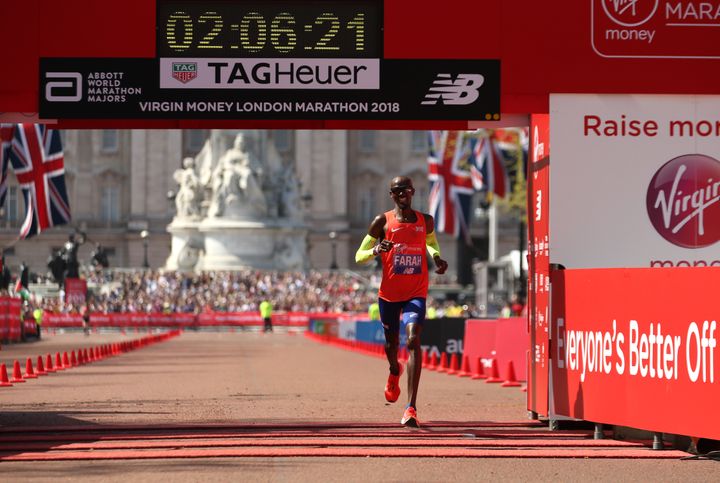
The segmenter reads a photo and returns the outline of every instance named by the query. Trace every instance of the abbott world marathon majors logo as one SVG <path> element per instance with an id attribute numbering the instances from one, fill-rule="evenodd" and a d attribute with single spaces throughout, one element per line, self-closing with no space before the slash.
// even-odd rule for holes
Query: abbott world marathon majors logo
<path id="1" fill-rule="evenodd" d="M 646 204 L 650 221 L 658 233 L 669 242 L 684 248 L 702 248 L 720 241 L 720 160 L 701 154 L 687 154 L 672 159 L 662 166 L 654 175 L 647 190 Z"/>

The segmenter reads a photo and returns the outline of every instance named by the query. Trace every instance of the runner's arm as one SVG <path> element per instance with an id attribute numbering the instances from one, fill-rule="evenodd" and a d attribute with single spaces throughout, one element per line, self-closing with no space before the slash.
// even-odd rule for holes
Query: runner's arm
<path id="1" fill-rule="evenodd" d="M 439 244 L 434 229 L 434 220 L 432 216 L 424 213 L 426 228 L 426 248 L 432 257 L 436 267 L 435 273 L 442 274 L 447 270 L 448 265 L 446 261 L 441 258 Z"/>
<path id="2" fill-rule="evenodd" d="M 359 248 L 356 253 L 355 258 L 356 263 L 361 264 L 366 263 L 378 255 L 380 251 L 387 251 L 387 249 L 383 248 L 382 243 L 376 245 L 377 239 L 384 239 L 384 227 L 386 222 L 385 215 L 383 214 L 375 217 L 375 218 L 371 223 L 367 234 L 364 238 Z"/>
<path id="3" fill-rule="evenodd" d="M 375 249 L 376 238 L 368 234 L 364 238 L 360 246 L 355 255 L 355 259 L 356 263 L 361 264 L 365 263 L 374 258 L 377 254 Z"/>
<path id="4" fill-rule="evenodd" d="M 440 249 L 435 232 L 433 232 L 426 234 L 426 249 L 433 259 L 436 257 L 440 257 Z"/>

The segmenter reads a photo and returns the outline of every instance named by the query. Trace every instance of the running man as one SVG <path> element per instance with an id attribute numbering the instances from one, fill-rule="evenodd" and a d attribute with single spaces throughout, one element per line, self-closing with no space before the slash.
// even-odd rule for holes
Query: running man
<path id="1" fill-rule="evenodd" d="M 388 402 L 396 402 L 400 394 L 399 379 L 404 369 L 398 361 L 399 331 L 401 318 L 407 335 L 408 361 L 408 403 L 400 423 L 412 427 L 419 427 L 416 406 L 417 395 L 421 370 L 421 333 L 425 317 L 426 303 L 429 281 L 425 251 L 433 257 L 437 274 L 444 274 L 447 268 L 447 262 L 441 258 L 439 247 L 434 230 L 434 220 L 432 216 L 412 209 L 411 204 L 415 191 L 410 178 L 402 176 L 393 179 L 390 184 L 390 196 L 396 207 L 375 217 L 355 257 L 357 263 L 365 263 L 380 255 L 383 269 L 382 280 L 378 295 L 381 321 L 385 332 L 385 350 L 389 365 L 389 375 L 385 389 L 385 397 Z"/>

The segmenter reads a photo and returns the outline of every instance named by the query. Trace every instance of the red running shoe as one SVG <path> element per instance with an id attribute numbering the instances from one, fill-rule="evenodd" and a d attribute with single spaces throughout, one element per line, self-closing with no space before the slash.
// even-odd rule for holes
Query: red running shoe
<path id="1" fill-rule="evenodd" d="M 417 417 L 417 413 L 415 408 L 411 406 L 408 406 L 405 411 L 401 420 L 401 424 L 407 427 L 419 428 L 419 423 Z"/>
<path id="2" fill-rule="evenodd" d="M 389 374 L 387 382 L 385 388 L 385 397 L 387 401 L 393 403 L 397 401 L 401 392 L 399 385 L 399 380 L 404 370 L 404 366 L 399 363 L 399 371 L 398 375 Z"/>

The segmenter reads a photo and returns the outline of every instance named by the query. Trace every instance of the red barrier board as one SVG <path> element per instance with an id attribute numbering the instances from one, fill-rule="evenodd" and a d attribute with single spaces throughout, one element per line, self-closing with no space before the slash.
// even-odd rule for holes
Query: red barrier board
<path id="1" fill-rule="evenodd" d="M 9 329 L 8 334 L 10 340 L 20 340 L 21 336 L 21 315 L 22 301 L 18 298 L 8 297 L 8 325 Z"/>
<path id="2" fill-rule="evenodd" d="M 0 340 L 9 340 L 10 329 L 9 316 L 9 297 L 0 297 Z"/>
<path id="3" fill-rule="evenodd" d="M 45 313 L 43 317 L 43 326 L 61 328 L 69 328 L 74 327 L 81 328 L 83 324 L 82 321 L 82 317 L 78 314 L 63 314 Z"/>
<path id="4" fill-rule="evenodd" d="M 717 402 L 720 398 L 720 367 L 717 343 L 720 305 L 716 290 L 720 285 L 720 268 L 650 268 L 646 269 L 585 269 L 552 271 L 552 353 L 553 401 L 556 414 L 595 422 L 626 426 L 644 430 L 716 439 L 720 439 L 720 420 L 717 416 Z"/>
<path id="5" fill-rule="evenodd" d="M 490 360 L 496 358 L 501 377 L 505 377 L 509 362 L 513 363 L 515 374 L 518 380 L 527 380 L 527 374 L 526 353 L 529 342 L 529 336 L 527 332 L 527 319 L 522 317 L 514 317 L 505 319 L 470 319 L 466 321 L 465 330 L 463 355 L 468 356 L 472 366 L 478 357 L 482 357 L 486 370 L 490 367 Z"/>
<path id="6" fill-rule="evenodd" d="M 263 326 L 263 321 L 259 313 L 249 312 L 240 313 L 232 312 L 209 312 L 200 314 L 184 313 L 167 314 L 163 313 L 92 313 L 90 319 L 91 327 L 171 327 L 176 328 L 222 326 Z M 306 327 L 310 318 L 318 318 L 327 317 L 338 318 L 341 314 L 313 313 L 277 313 L 272 315 L 273 325 L 280 327 Z M 82 322 L 80 314 L 62 314 L 46 313 L 44 317 L 44 325 L 48 327 L 67 328 L 82 328 Z M 4 300 L 0 298 L 0 317 L 2 313 Z M 14 299 L 8 298 L 8 305 Z M 18 304 L 18 322 L 19 320 L 19 302 Z M 0 331 L 4 330 L 1 324 Z"/>
<path id="7" fill-rule="evenodd" d="M 530 132 L 531 148 L 531 163 L 528 168 L 528 212 L 529 216 L 528 227 L 529 274 L 528 279 L 528 304 L 530 343 L 530 356 L 528 362 L 528 409 L 542 415 L 548 415 L 548 395 L 549 349 L 548 345 L 549 311 L 549 200 L 550 120 L 548 114 L 532 114 Z"/>
<path id="8" fill-rule="evenodd" d="M 81 307 L 85 305 L 87 290 L 87 282 L 85 279 L 75 278 L 66 278 L 64 282 L 65 292 L 65 302 L 76 307 Z"/>

